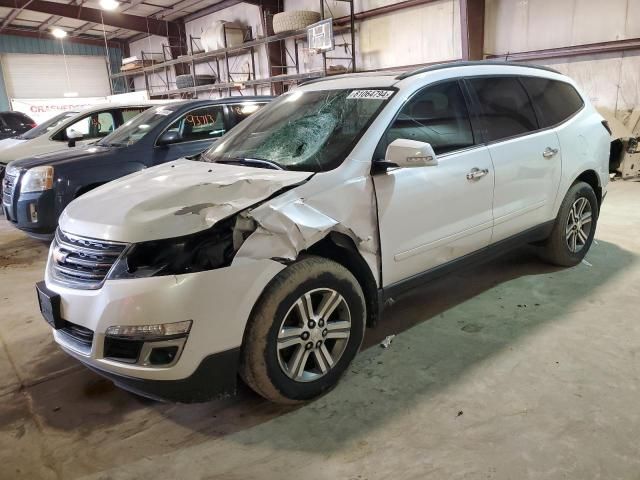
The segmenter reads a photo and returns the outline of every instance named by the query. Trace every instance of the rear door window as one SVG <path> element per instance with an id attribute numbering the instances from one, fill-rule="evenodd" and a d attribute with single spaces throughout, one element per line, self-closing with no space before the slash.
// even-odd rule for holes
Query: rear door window
<path id="1" fill-rule="evenodd" d="M 582 99 L 574 87 L 567 83 L 550 79 L 535 77 L 523 77 L 521 80 L 527 90 L 536 110 L 542 128 L 553 126 L 561 123 L 573 115 L 583 107 L 584 103 Z"/>
<path id="2" fill-rule="evenodd" d="M 487 142 L 496 141 L 528 133 L 539 129 L 533 107 L 525 90 L 517 77 L 480 77 L 467 80 L 470 90 L 475 93 L 480 105 L 480 110 L 479 114 L 483 131 Z"/>

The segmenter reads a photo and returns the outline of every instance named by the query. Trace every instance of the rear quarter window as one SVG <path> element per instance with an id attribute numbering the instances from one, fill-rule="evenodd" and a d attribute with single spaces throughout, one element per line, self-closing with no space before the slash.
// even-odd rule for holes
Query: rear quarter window
<path id="1" fill-rule="evenodd" d="M 567 83 L 550 79 L 534 77 L 523 77 L 522 81 L 530 96 L 539 119 L 541 128 L 551 127 L 563 122 L 572 116 L 584 106 L 584 102 L 574 87 Z"/>

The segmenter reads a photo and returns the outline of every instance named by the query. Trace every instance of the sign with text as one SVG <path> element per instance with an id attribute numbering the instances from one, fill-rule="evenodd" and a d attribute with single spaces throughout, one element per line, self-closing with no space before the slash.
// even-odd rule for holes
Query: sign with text
<path id="1" fill-rule="evenodd" d="M 41 99 L 11 99 L 11 106 L 12 110 L 21 112 L 27 115 L 39 124 L 63 112 L 73 110 L 81 110 L 96 104 L 105 103 L 108 100 L 104 97 L 91 97 L 87 98 L 63 98 Z"/>

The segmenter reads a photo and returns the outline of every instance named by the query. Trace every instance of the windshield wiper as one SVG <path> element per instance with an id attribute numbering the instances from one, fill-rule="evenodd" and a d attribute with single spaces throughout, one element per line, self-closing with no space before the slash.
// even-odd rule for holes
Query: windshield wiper
<path id="1" fill-rule="evenodd" d="M 284 170 L 281 166 L 274 162 L 268 160 L 252 158 L 229 158 L 227 159 L 216 160 L 215 163 L 228 164 L 233 164 L 249 166 L 254 166 L 260 168 L 264 168 L 280 170 Z"/>

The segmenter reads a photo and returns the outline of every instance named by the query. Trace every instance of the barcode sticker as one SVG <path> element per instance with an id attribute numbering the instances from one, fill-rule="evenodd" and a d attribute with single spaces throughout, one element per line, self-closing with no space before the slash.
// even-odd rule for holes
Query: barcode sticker
<path id="1" fill-rule="evenodd" d="M 347 99 L 366 99 L 385 100 L 389 98 L 394 92 L 390 90 L 353 90 L 347 97 Z"/>

